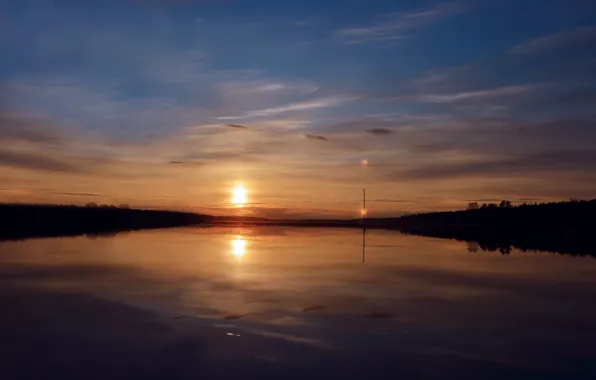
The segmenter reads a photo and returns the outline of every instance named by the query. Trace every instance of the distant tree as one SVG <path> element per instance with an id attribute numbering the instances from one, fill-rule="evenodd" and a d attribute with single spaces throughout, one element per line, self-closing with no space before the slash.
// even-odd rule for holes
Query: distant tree
<path id="1" fill-rule="evenodd" d="M 484 202 L 480 208 L 483 209 L 485 209 L 489 206 L 485 203 Z"/>
<path id="2" fill-rule="evenodd" d="M 468 204 L 467 209 L 470 210 L 476 210 L 480 208 L 479 204 L 477 203 L 479 202 L 471 202 L 469 203 Z"/>
<path id="3" fill-rule="evenodd" d="M 84 206 L 87 207 L 94 208 L 98 207 L 97 203 L 91 202 L 88 203 Z"/>
<path id="4" fill-rule="evenodd" d="M 511 246 L 503 246 L 499 248 L 499 252 L 503 255 L 510 255 L 511 253 Z"/>
<path id="5" fill-rule="evenodd" d="M 479 248 L 479 243 L 475 241 L 468 241 L 467 244 L 468 252 L 473 253 L 474 253 L 478 252 Z"/>
<path id="6" fill-rule="evenodd" d="M 489 203 L 487 206 L 487 208 L 496 208 L 499 206 L 495 203 Z"/>
<path id="7" fill-rule="evenodd" d="M 121 204 L 120 203 L 119 208 L 124 209 L 130 209 L 130 206 L 127 204 Z"/>
<path id="8" fill-rule="evenodd" d="M 499 205 L 500 208 L 508 208 L 512 207 L 512 205 L 511 201 L 507 200 L 503 200 Z"/>

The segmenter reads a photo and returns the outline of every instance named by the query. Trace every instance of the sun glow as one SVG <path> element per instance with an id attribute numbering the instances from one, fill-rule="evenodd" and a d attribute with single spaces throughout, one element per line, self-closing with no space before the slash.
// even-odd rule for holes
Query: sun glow
<path id="1" fill-rule="evenodd" d="M 232 253 L 235 257 L 240 258 L 244 256 L 246 252 L 245 250 L 246 246 L 246 241 L 241 237 L 243 236 L 238 236 L 233 240 L 231 241 L 232 249 Z"/>
<path id="2" fill-rule="evenodd" d="M 243 187 L 244 186 L 240 184 L 232 190 L 232 203 L 240 207 L 247 203 L 247 190 Z"/>

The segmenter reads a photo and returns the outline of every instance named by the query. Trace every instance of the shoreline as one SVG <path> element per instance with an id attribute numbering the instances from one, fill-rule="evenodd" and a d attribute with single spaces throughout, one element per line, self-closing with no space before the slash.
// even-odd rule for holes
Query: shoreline
<path id="1" fill-rule="evenodd" d="M 543 251 L 574 255 L 588 255 L 596 257 L 596 242 L 592 237 L 593 229 L 589 222 L 596 213 L 596 200 L 500 207 L 490 205 L 486 208 L 458 211 L 415 214 L 393 218 L 341 219 L 278 219 L 222 217 L 171 211 L 142 210 L 112 207 L 91 207 L 48 205 L 0 205 L 0 240 L 21 240 L 31 238 L 78 236 L 111 236 L 124 231 L 195 226 L 232 227 L 257 227 L 278 226 L 308 228 L 352 228 L 370 230 L 391 230 L 413 235 L 450 239 L 475 243 L 483 250 L 498 251 L 508 255 L 512 249 Z"/>

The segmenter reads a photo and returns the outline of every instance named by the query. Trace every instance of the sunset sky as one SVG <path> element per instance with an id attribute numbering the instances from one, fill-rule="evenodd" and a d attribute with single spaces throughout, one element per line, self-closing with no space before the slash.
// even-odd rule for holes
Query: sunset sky
<path id="1" fill-rule="evenodd" d="M 0 202 L 103 203 L 225 214 L 237 213 L 268 217 L 352 217 L 358 215 L 363 187 L 367 189 L 370 216 L 398 215 L 405 212 L 465 208 L 469 201 L 488 202 L 511 199 L 514 203 L 596 197 L 596 2 L 589 0 L 515 0 L 409 1 L 149 0 L 0 0 Z M 235 206 L 232 188 L 244 186 L 247 204 Z"/>

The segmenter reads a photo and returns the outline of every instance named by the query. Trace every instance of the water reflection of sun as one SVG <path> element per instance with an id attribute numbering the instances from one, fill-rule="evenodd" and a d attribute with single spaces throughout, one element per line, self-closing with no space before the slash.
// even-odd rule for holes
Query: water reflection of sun
<path id="1" fill-rule="evenodd" d="M 238 236 L 233 240 L 231 241 L 232 249 L 232 253 L 235 257 L 240 258 L 242 258 L 246 253 L 246 241 L 241 237 L 243 236 Z"/>

